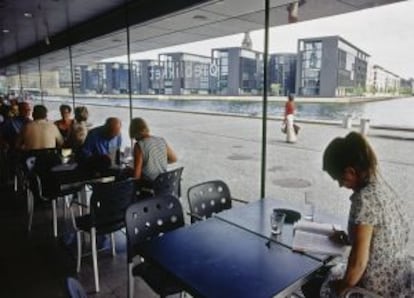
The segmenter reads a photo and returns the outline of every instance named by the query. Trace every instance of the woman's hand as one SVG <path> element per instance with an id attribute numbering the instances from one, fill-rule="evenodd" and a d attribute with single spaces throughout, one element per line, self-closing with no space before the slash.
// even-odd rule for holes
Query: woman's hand
<path id="1" fill-rule="evenodd" d="M 350 242 L 348 236 L 345 231 L 339 230 L 334 230 L 333 234 L 329 237 L 330 240 L 338 244 L 345 245 L 350 245 Z"/>
<path id="2" fill-rule="evenodd" d="M 341 295 L 350 287 L 348 287 L 343 279 L 338 279 L 340 280 L 334 280 L 329 283 L 330 288 L 332 289 L 334 293 L 336 293 L 337 296 L 341 297 Z"/>

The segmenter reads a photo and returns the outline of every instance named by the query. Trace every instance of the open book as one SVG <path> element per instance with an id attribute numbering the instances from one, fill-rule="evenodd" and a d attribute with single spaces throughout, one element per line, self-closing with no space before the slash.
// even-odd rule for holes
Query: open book
<path id="1" fill-rule="evenodd" d="M 337 225 L 304 221 L 300 221 L 294 225 L 294 235 L 292 247 L 293 250 L 298 251 L 319 254 L 334 256 L 341 256 L 347 254 L 349 250 L 349 246 L 344 245 L 336 243 L 328 238 L 336 231 L 341 231 L 341 227 Z"/>

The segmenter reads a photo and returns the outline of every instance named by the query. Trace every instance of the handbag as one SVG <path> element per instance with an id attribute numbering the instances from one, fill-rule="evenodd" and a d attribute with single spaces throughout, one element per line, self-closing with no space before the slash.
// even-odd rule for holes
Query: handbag
<path id="1" fill-rule="evenodd" d="M 287 133 L 287 125 L 284 121 L 281 126 L 281 132 L 285 134 Z"/>
<path id="2" fill-rule="evenodd" d="M 296 135 L 297 135 L 301 127 L 299 125 L 295 124 L 293 124 L 294 130 Z"/>

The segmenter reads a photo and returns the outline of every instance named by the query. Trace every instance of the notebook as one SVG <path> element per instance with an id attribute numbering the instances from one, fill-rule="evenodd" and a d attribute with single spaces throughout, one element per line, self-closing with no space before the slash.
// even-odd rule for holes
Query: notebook
<path id="1" fill-rule="evenodd" d="M 294 225 L 294 235 L 293 239 L 292 248 L 295 251 L 326 255 L 335 256 L 341 256 L 345 255 L 349 253 L 349 246 L 341 244 L 336 243 L 328 238 L 333 234 L 335 230 L 340 231 L 342 230 L 340 226 L 331 224 L 305 221 L 301 220 Z"/>

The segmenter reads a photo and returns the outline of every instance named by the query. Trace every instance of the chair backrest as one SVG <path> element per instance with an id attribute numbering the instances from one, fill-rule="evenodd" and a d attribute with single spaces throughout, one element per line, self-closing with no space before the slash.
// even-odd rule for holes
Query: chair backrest
<path id="1" fill-rule="evenodd" d="M 345 298 L 381 298 L 383 297 L 379 295 L 365 289 L 358 287 L 354 287 L 345 291 L 344 295 L 342 296 Z"/>
<path id="2" fill-rule="evenodd" d="M 101 183 L 93 184 L 92 188 L 93 191 L 91 197 L 90 212 L 94 226 L 110 223 L 124 222 L 125 211 L 133 201 L 135 194 L 135 179 L 127 179 L 125 180 L 106 183 Z"/>
<path id="3" fill-rule="evenodd" d="M 137 254 L 136 249 L 138 245 L 145 241 L 149 240 L 162 234 L 180 227 L 184 226 L 184 220 L 182 207 L 177 198 L 171 195 L 161 195 L 154 197 L 144 199 L 133 204 L 127 209 L 125 217 L 127 234 L 128 262 L 131 262 L 133 257 Z"/>
<path id="4" fill-rule="evenodd" d="M 181 178 L 183 170 L 183 167 L 181 167 L 176 169 L 160 174 L 155 180 L 153 184 L 153 188 L 155 196 L 159 195 L 170 194 L 177 198 L 181 198 Z"/>
<path id="5" fill-rule="evenodd" d="M 87 295 L 84 289 L 80 283 L 75 279 L 71 277 L 68 277 L 66 280 L 66 284 L 67 294 L 68 298 L 87 298 Z"/>
<path id="6" fill-rule="evenodd" d="M 44 149 L 30 150 L 22 153 L 25 161 L 29 160 L 31 157 L 36 159 L 33 165 L 33 169 L 37 174 L 41 175 L 49 171 L 54 166 L 61 163 L 60 154 L 61 154 L 61 150 L 57 148 L 46 148 Z M 28 164 L 25 165 L 28 166 Z"/>
<path id="7" fill-rule="evenodd" d="M 230 209 L 232 206 L 231 196 L 230 191 L 226 183 L 220 180 L 215 180 L 198 184 L 189 188 L 187 193 L 190 211 L 195 216 L 191 216 L 191 221 L 192 223 L 203 218 L 208 218 L 212 216 L 212 214 L 217 213 L 223 210 Z"/>

